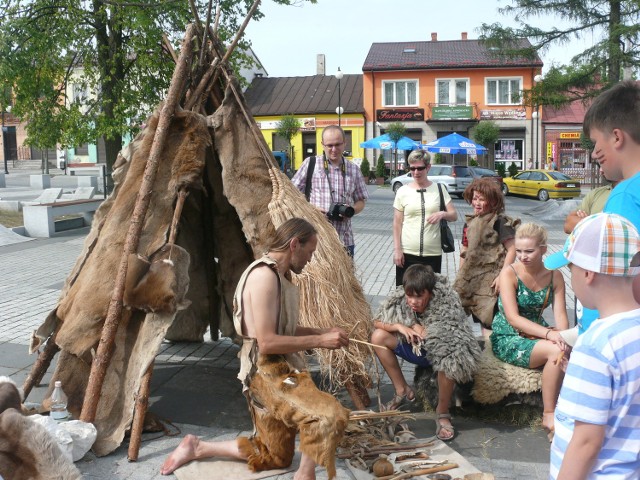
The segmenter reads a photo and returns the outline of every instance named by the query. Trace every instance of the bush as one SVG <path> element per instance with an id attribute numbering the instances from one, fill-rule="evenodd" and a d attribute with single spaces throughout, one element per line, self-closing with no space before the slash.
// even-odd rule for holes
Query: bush
<path id="1" fill-rule="evenodd" d="M 514 176 L 518 173 L 518 168 L 517 166 L 513 161 L 508 168 L 509 174 L 509 176 L 513 177 Z"/>
<path id="2" fill-rule="evenodd" d="M 506 168 L 504 162 L 499 162 L 501 163 L 497 163 L 497 165 L 496 169 L 498 174 L 503 178 L 507 177 L 506 176 Z"/>
<path id="3" fill-rule="evenodd" d="M 383 154 L 380 154 L 377 161 L 376 168 L 376 176 L 379 178 L 384 178 L 385 174 L 385 163 Z"/>
<path id="4" fill-rule="evenodd" d="M 437 153 L 433 156 L 434 160 L 433 163 L 436 164 L 442 164 L 444 159 L 443 154 Z"/>
<path id="5" fill-rule="evenodd" d="M 469 165 L 473 167 L 475 167 L 479 165 L 477 161 L 475 159 L 471 159 L 473 160 L 470 160 Z"/>
<path id="6" fill-rule="evenodd" d="M 362 161 L 360 167 L 361 172 L 364 178 L 368 178 L 370 174 L 370 165 L 368 160 L 365 156 Z"/>

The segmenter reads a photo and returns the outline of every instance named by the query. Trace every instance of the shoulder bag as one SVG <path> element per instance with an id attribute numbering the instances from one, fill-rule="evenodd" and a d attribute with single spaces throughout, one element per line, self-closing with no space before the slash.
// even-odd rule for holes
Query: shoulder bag
<path id="1" fill-rule="evenodd" d="M 454 238 L 447 221 L 443 219 L 440 222 L 441 244 L 442 251 L 445 253 L 450 253 L 455 251 L 455 245 Z M 440 202 L 440 211 L 446 211 L 443 194 L 442 191 L 442 187 L 440 183 L 437 183 L 438 188 L 439 192 Z"/>

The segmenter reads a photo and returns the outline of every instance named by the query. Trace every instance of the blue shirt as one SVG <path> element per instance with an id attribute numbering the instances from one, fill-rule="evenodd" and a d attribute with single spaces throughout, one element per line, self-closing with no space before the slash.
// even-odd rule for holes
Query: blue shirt
<path id="1" fill-rule="evenodd" d="M 551 450 L 550 479 L 556 478 L 573 433 L 575 421 L 605 426 L 605 435 L 601 449 L 587 479 L 636 480 L 640 477 L 640 360 L 640 308 L 597 320 L 586 333 L 580 336 L 572 352 L 555 411 L 555 434 Z"/>

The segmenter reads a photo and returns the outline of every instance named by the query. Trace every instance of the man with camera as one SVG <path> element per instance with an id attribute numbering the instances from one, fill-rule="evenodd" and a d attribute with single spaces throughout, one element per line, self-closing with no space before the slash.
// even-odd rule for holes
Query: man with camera
<path id="1" fill-rule="evenodd" d="M 291 180 L 295 186 L 306 195 L 308 201 L 328 216 L 328 220 L 332 223 L 350 256 L 354 256 L 354 239 L 350 217 L 361 212 L 365 205 L 368 194 L 365 181 L 358 166 L 342 157 L 345 147 L 345 134 L 341 127 L 332 125 L 325 128 L 322 134 L 323 155 L 306 158 L 300 168 Z"/>

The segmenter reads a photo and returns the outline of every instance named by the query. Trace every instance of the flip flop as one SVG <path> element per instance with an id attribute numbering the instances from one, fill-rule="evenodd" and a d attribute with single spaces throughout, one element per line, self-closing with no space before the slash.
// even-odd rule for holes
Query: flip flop
<path id="1" fill-rule="evenodd" d="M 447 419 L 451 421 L 452 418 L 450 414 L 446 413 L 447 414 L 437 414 L 436 421 L 436 432 L 435 434 L 438 439 L 444 442 L 450 441 L 454 439 L 456 435 L 455 428 L 453 425 L 445 425 L 439 422 L 442 419 Z M 449 437 L 445 437 L 441 435 L 442 430 L 445 430 L 453 434 Z"/>

